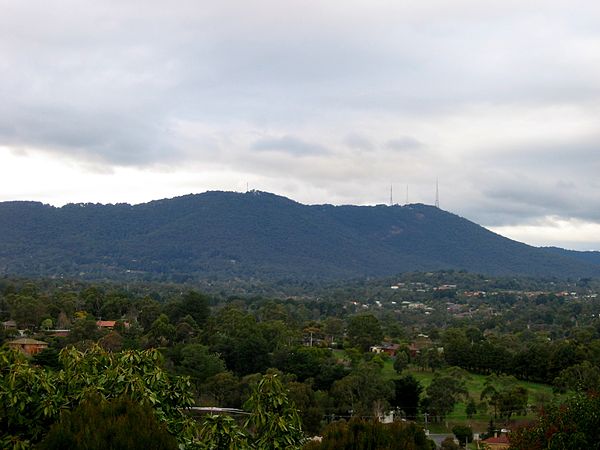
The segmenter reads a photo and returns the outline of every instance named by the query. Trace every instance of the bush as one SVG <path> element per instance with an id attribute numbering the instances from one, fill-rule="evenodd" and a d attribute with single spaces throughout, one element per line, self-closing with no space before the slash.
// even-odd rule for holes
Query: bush
<path id="1" fill-rule="evenodd" d="M 38 447 L 42 450 L 61 450 L 70 449 L 93 450 L 134 450 L 157 449 L 174 450 L 178 448 L 175 438 L 168 433 L 165 425 L 158 422 L 151 407 L 142 405 L 126 397 L 122 397 L 108 402 L 97 395 L 82 402 L 75 410 L 63 412 L 59 421 L 52 426 L 48 434 Z"/>
<path id="2" fill-rule="evenodd" d="M 334 422 L 325 428 L 321 442 L 311 442 L 305 446 L 303 450 L 336 450 L 340 449 L 365 450 L 375 449 L 382 450 L 403 450 L 407 449 L 420 450 L 428 450 L 435 448 L 435 444 L 427 439 L 423 430 L 415 424 L 411 423 L 396 422 L 389 424 L 383 424 L 378 421 L 369 421 L 353 417 L 349 422 L 344 421 Z"/>

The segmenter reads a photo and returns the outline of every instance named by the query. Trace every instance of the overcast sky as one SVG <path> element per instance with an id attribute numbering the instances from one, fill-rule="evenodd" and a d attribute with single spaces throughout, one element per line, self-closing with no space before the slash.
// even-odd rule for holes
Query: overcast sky
<path id="1" fill-rule="evenodd" d="M 363 204 L 388 203 L 391 183 L 396 203 L 435 203 L 435 178 L 439 178 L 440 206 L 510 237 L 536 245 L 559 245 L 569 248 L 600 250 L 600 5 L 597 1 L 509 0 L 408 0 L 122 1 L 68 1 L 0 0 L 0 200 L 36 200 L 57 205 L 70 202 L 135 203 L 209 190 L 245 191 L 247 186 L 284 195 L 304 203 Z"/>

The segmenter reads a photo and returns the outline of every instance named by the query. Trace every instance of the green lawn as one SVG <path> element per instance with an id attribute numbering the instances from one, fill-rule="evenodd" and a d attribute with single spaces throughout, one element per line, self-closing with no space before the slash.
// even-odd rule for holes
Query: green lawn
<path id="1" fill-rule="evenodd" d="M 449 432 L 454 425 L 459 424 L 466 424 L 472 426 L 475 432 L 482 432 L 486 430 L 490 419 L 494 413 L 490 411 L 480 411 L 470 419 L 467 418 L 465 410 L 466 406 L 464 402 L 460 402 L 455 406 L 454 410 L 447 418 L 448 427 L 444 424 L 430 424 L 429 429 L 433 432 Z M 518 384 L 526 388 L 529 394 L 529 404 L 538 404 L 542 398 L 550 399 L 554 396 L 551 386 L 542 384 L 523 381 L 519 381 Z M 486 376 L 477 374 L 469 374 L 469 378 L 466 382 L 466 386 L 470 397 L 479 403 L 480 395 L 484 387 Z M 424 389 L 430 384 L 434 374 L 429 371 L 422 371 L 415 367 L 410 366 L 403 374 L 411 374 L 423 385 Z M 395 379 L 399 377 L 393 368 L 393 360 L 386 360 L 383 371 L 385 377 L 391 380 Z M 535 418 L 535 414 L 531 413 L 526 416 L 518 416 L 514 417 L 510 424 L 504 424 L 502 420 L 498 419 L 494 421 L 497 427 L 509 427 L 517 421 L 521 421 Z"/>

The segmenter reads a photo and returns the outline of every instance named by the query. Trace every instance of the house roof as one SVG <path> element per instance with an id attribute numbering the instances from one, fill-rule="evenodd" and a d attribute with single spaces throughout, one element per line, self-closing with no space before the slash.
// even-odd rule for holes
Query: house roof
<path id="1" fill-rule="evenodd" d="M 107 321 L 104 321 L 100 320 L 96 322 L 96 325 L 101 328 L 111 328 L 115 327 L 118 321 L 111 320 Z M 125 321 L 121 322 L 125 328 L 129 328 L 130 324 L 129 322 Z"/>
<path id="2" fill-rule="evenodd" d="M 29 338 L 21 338 L 8 342 L 9 346 L 10 344 L 21 345 L 48 345 L 48 343 L 41 341 Z"/>
<path id="3" fill-rule="evenodd" d="M 509 443 L 509 439 L 506 435 L 502 434 L 502 435 L 495 437 L 491 437 L 486 439 L 482 441 L 483 443 L 492 444 L 507 444 Z"/>

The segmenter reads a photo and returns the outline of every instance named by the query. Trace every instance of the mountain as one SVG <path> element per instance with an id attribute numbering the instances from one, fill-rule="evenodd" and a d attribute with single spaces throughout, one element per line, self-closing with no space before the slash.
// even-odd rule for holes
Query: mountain
<path id="1" fill-rule="evenodd" d="M 582 251 L 568 250 L 556 247 L 544 247 L 544 249 L 551 253 L 556 255 L 565 256 L 579 260 L 584 262 L 593 264 L 600 265 L 600 251 Z"/>
<path id="2" fill-rule="evenodd" d="M 596 276 L 600 274 L 600 265 L 577 258 L 570 254 L 556 254 L 546 249 L 535 248 L 503 237 L 465 219 L 432 206 L 417 204 L 405 206 L 352 206 L 306 205 L 269 193 L 253 191 L 247 193 L 209 192 L 135 205 L 70 204 L 59 208 L 35 202 L 0 202 L 0 274 L 35 276 L 78 276 L 88 278 L 140 277 L 150 279 L 180 281 L 202 278 L 255 277 L 265 279 L 341 279 L 357 277 L 391 275 L 407 271 L 458 269 L 493 275 L 526 275 L 567 277 Z"/>

